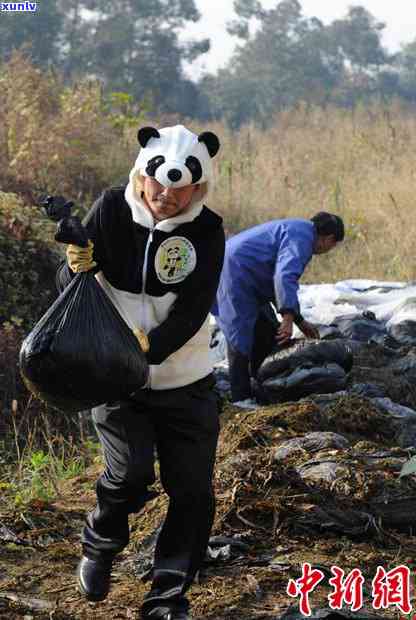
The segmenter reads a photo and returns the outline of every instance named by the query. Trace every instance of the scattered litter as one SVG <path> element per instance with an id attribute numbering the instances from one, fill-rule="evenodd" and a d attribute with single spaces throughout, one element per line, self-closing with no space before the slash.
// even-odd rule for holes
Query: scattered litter
<path id="1" fill-rule="evenodd" d="M 311 453 L 327 449 L 336 449 L 334 450 L 347 449 L 350 447 L 350 442 L 344 437 L 338 434 L 330 432 L 312 432 L 314 433 L 309 433 L 302 437 L 293 438 L 279 446 L 274 454 L 274 460 L 279 461 L 291 456 L 299 451 L 299 450 Z"/>

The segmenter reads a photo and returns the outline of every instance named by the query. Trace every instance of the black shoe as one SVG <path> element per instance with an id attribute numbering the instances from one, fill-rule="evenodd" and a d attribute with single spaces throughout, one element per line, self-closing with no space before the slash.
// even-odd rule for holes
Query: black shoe
<path id="1" fill-rule="evenodd" d="M 90 601 L 102 601 L 107 597 L 109 590 L 112 564 L 111 560 L 94 560 L 83 556 L 78 566 L 77 570 L 78 584 L 80 592 Z"/>
<path id="2" fill-rule="evenodd" d="M 157 607 L 148 612 L 143 616 L 142 616 L 144 620 L 191 620 L 191 617 L 188 612 L 184 611 L 176 611 L 166 607 Z"/>

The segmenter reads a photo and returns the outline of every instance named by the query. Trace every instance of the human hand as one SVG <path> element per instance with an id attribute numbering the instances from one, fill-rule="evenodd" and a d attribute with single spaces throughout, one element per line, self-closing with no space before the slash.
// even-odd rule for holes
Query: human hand
<path id="1" fill-rule="evenodd" d="M 93 259 L 93 250 L 94 246 L 92 241 L 88 239 L 88 246 L 84 248 L 73 244 L 69 244 L 66 251 L 67 260 L 70 268 L 74 273 L 79 273 L 86 272 L 94 268 L 98 264 Z"/>
<path id="2" fill-rule="evenodd" d="M 140 328 L 136 328 L 132 330 L 135 336 L 138 341 L 141 348 L 144 353 L 148 352 L 150 348 L 149 342 L 146 333 Z"/>
<path id="3" fill-rule="evenodd" d="M 303 322 L 298 325 L 299 328 L 306 337 L 306 338 L 311 339 L 320 339 L 320 336 L 318 328 L 312 324 L 304 320 Z"/>
<path id="4" fill-rule="evenodd" d="M 284 314 L 282 322 L 277 332 L 276 338 L 279 344 L 284 345 L 282 344 L 287 344 L 290 340 L 292 336 L 293 328 L 293 316 L 290 314 Z"/>

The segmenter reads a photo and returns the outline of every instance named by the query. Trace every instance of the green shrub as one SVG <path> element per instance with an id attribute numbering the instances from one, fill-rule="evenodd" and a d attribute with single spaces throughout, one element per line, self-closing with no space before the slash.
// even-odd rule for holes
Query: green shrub
<path id="1" fill-rule="evenodd" d="M 47 308 L 56 295 L 55 274 L 59 256 L 53 240 L 53 226 L 35 209 L 27 205 L 15 194 L 0 192 L 0 325 L 7 323 L 28 330 Z"/>

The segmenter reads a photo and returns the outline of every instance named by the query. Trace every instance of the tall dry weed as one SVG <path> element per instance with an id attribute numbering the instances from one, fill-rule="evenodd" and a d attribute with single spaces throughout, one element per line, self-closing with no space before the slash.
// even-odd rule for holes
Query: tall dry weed
<path id="1" fill-rule="evenodd" d="M 413 110 L 398 102 L 387 104 L 380 103 L 348 109 L 300 104 L 295 108 L 277 114 L 270 129 L 264 131 L 251 124 L 234 133 L 223 123 L 212 123 L 208 127 L 190 123 L 197 132 L 208 128 L 217 132 L 222 142 L 221 154 L 214 160 L 217 174 L 209 204 L 223 215 L 226 229 L 229 234 L 269 219 L 287 217 L 308 217 L 321 210 L 333 211 L 345 219 L 348 239 L 334 253 L 313 261 L 305 277 L 305 281 L 322 281 L 355 277 L 401 280 L 416 280 L 416 270 L 413 263 L 413 241 L 416 224 L 413 205 L 416 176 L 416 121 Z M 136 128 L 131 114 L 123 124 L 123 115 L 117 117 L 117 124 L 98 83 L 84 81 L 69 87 L 54 72 L 42 73 L 20 54 L 15 54 L 9 64 L 0 69 L 0 189 L 22 193 L 32 200 L 38 190 L 64 194 L 88 207 L 106 186 L 126 180 L 138 150 L 136 135 L 138 125 L 165 122 L 138 114 Z"/>
<path id="2" fill-rule="evenodd" d="M 43 73 L 32 64 L 29 59 L 19 52 L 14 54 L 9 62 L 0 67 L 0 186 L 2 190 L 22 193 L 32 201 L 42 192 L 65 194 L 85 204 L 91 201 L 107 184 L 116 182 L 126 174 L 127 165 L 134 153 L 130 137 L 119 122 L 115 123 L 99 82 L 85 80 L 70 86 L 65 86 L 59 75 L 51 71 Z"/>
<path id="3" fill-rule="evenodd" d="M 309 217 L 323 209 L 341 215 L 345 221 L 347 233 L 345 242 L 330 255 L 313 259 L 303 281 L 331 281 L 348 278 L 375 278 L 385 280 L 416 280 L 416 262 L 414 258 L 414 240 L 416 232 L 415 200 L 416 180 L 416 119 L 412 110 L 406 109 L 398 101 L 387 106 L 379 104 L 348 110 L 332 107 L 325 108 L 301 106 L 277 115 L 273 126 L 266 132 L 252 126 L 243 127 L 238 133 L 231 133 L 226 127 L 216 127 L 222 139 L 222 152 L 217 164 L 217 181 L 209 203 L 224 216 L 227 229 L 231 233 L 270 219 L 293 217 Z"/>

